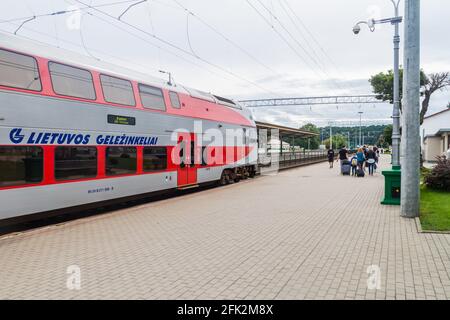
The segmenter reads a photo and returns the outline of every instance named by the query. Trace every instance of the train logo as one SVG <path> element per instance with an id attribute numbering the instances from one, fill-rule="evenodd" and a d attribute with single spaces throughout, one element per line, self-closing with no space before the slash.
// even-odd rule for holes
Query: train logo
<path id="1" fill-rule="evenodd" d="M 15 128 L 13 129 L 12 129 L 9 136 L 10 136 L 10 140 L 15 144 L 20 144 L 23 140 L 25 136 L 21 134 L 22 130 L 23 129 Z"/>

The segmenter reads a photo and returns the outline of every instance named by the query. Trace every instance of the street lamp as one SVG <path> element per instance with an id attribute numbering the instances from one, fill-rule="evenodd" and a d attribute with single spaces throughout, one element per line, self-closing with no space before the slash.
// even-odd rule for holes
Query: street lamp
<path id="1" fill-rule="evenodd" d="M 361 111 L 358 112 L 360 116 L 359 134 L 359 144 L 360 148 L 362 146 L 361 141 L 362 143 L 362 134 L 361 136 L 362 130 L 362 116 L 363 112 Z"/>
<path id="2" fill-rule="evenodd" d="M 391 0 L 395 10 L 395 17 L 378 20 L 373 19 L 358 22 L 353 28 L 353 32 L 358 35 L 361 30 L 360 24 L 366 24 L 371 32 L 375 32 L 375 25 L 389 23 L 395 26 L 394 43 L 394 83 L 393 87 L 394 91 L 393 121 L 392 146 L 392 168 L 396 170 L 400 169 L 400 114 L 399 101 L 400 103 L 399 94 L 399 52 L 400 46 L 399 25 L 403 19 L 399 14 L 399 6 L 400 0 Z"/>

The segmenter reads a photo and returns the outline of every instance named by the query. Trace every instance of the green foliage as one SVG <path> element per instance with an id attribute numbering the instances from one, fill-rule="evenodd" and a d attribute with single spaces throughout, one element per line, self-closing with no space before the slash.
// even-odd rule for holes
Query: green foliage
<path id="1" fill-rule="evenodd" d="M 383 133 L 383 138 L 385 143 L 389 145 L 393 144 L 392 143 L 392 139 L 393 125 L 387 125 L 384 130 Z"/>
<path id="2" fill-rule="evenodd" d="M 342 135 L 345 139 L 345 144 L 351 148 L 355 148 L 359 143 L 359 135 L 360 133 L 359 126 L 352 127 L 332 127 L 332 131 L 333 135 L 338 134 Z M 382 145 L 378 143 L 382 135 L 386 125 L 372 125 L 370 126 L 365 126 L 361 127 L 361 136 L 364 137 L 364 143 L 367 145 Z M 321 129 L 323 139 L 329 139 L 329 127 L 325 127 Z M 348 143 L 348 138 L 350 140 Z"/>
<path id="3" fill-rule="evenodd" d="M 315 150 L 319 148 L 320 142 L 320 135 L 308 138 L 296 138 L 292 139 L 292 138 L 283 139 L 283 141 L 292 145 L 296 146 L 300 146 L 301 148 Z M 320 134 L 320 129 L 315 125 L 311 123 L 308 123 L 299 129 L 304 130 Z"/>
<path id="4" fill-rule="evenodd" d="M 387 73 L 381 72 L 371 77 L 369 81 L 373 89 L 373 93 L 377 94 L 377 100 L 388 101 L 393 105 L 393 93 L 394 75 L 393 70 L 389 70 Z M 422 87 L 429 83 L 429 80 L 424 72 L 421 69 L 420 78 L 420 83 Z M 403 73 L 403 69 L 400 69 L 400 78 L 399 82 L 400 102 L 402 98 L 402 89 Z M 401 107 L 401 101 L 400 104 Z"/>
<path id="5" fill-rule="evenodd" d="M 439 190 L 450 191 L 450 161 L 444 157 L 438 157 L 438 162 L 433 168 L 430 173 L 425 176 L 424 182 L 427 187 L 433 189 Z"/>
<path id="6" fill-rule="evenodd" d="M 421 225 L 424 230 L 437 231 L 450 231 L 450 194 L 449 192 L 433 190 L 424 186 L 421 189 L 420 217 Z"/>
<path id="7" fill-rule="evenodd" d="M 338 134 L 337 135 L 333 135 L 332 139 L 333 149 L 339 149 L 345 146 L 347 146 L 347 138 L 342 135 Z M 330 140 L 329 138 L 325 140 L 324 143 L 327 149 L 331 148 L 330 147 Z"/>

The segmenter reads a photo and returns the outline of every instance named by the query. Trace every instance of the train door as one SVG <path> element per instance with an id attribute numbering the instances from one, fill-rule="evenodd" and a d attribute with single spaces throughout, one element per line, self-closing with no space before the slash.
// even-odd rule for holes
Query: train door
<path id="1" fill-rule="evenodd" d="M 177 183 L 178 187 L 183 187 L 195 185 L 197 184 L 197 177 L 198 161 L 194 161 L 198 155 L 198 150 L 196 135 L 193 133 L 179 133 L 178 139 L 180 146 L 180 159 L 181 161 L 178 167 L 178 174 L 177 172 L 178 179 Z"/>

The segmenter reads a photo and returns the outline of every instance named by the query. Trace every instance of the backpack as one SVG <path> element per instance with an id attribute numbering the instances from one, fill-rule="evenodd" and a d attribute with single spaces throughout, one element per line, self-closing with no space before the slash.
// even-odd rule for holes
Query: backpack
<path id="1" fill-rule="evenodd" d="M 351 160 L 351 165 L 354 167 L 356 167 L 358 163 L 357 159 L 355 158 Z"/>

